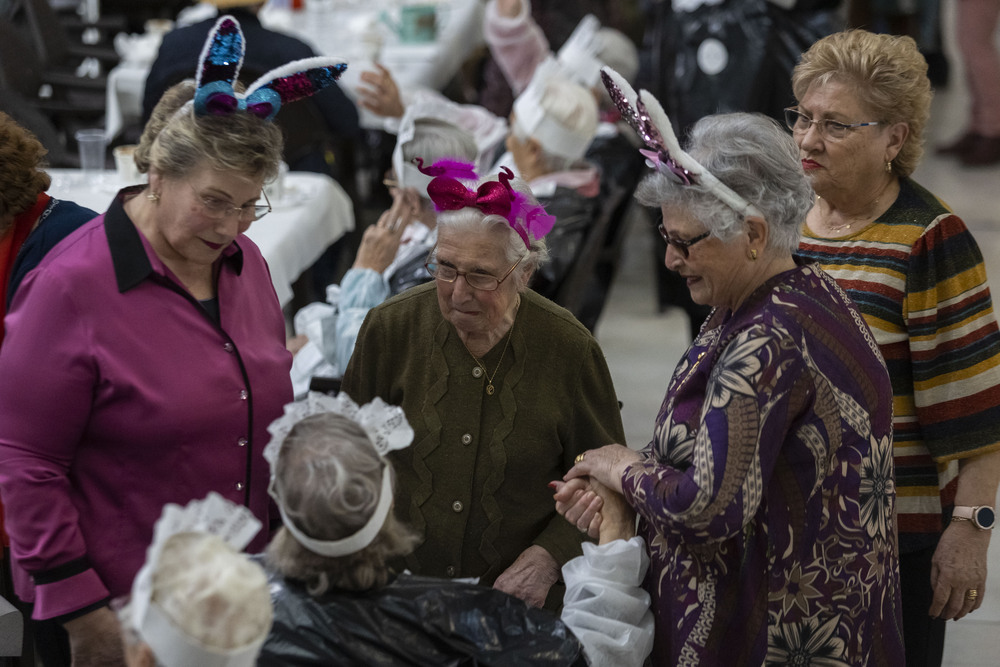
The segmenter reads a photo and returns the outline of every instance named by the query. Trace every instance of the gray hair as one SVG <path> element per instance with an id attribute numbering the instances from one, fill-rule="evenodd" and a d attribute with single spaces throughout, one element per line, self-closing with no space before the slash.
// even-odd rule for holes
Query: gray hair
<path id="1" fill-rule="evenodd" d="M 478 148 L 474 136 L 465 130 L 449 122 L 437 118 L 423 117 L 414 120 L 414 134 L 411 140 L 402 146 L 402 155 L 404 163 L 410 164 L 414 158 L 420 157 L 427 166 L 439 160 L 448 158 L 465 160 L 475 162 L 478 155 Z M 421 201 L 424 209 L 433 210 L 433 205 L 425 194 L 421 192 Z"/>
<path id="2" fill-rule="evenodd" d="M 733 113 L 708 116 L 699 120 L 692 130 L 687 152 L 711 173 L 761 211 L 769 226 L 768 247 L 794 252 L 798 246 L 803 222 L 814 201 L 814 193 L 801 165 L 799 152 L 790 134 L 774 120 L 760 114 Z M 744 215 L 734 210 L 701 186 L 684 186 L 662 173 L 656 172 L 644 178 L 637 191 L 636 198 L 645 205 L 682 209 L 694 216 L 715 236 L 724 241 L 732 239 L 743 229 Z"/>
<path id="3" fill-rule="evenodd" d="M 266 576 L 262 568 L 234 549 L 217 536 L 205 533 L 188 532 L 175 534 L 165 541 L 152 578 L 152 599 L 182 632 L 203 646 L 219 650 L 228 650 L 245 646 L 266 636 L 272 624 L 273 610 Z M 142 641 L 132 623 L 128 605 L 117 611 L 128 642 Z"/>
<path id="4" fill-rule="evenodd" d="M 417 118 L 414 122 L 414 134 L 412 139 L 403 146 L 403 159 L 409 163 L 416 157 L 422 158 L 425 164 L 429 165 L 440 159 L 449 158 L 457 158 L 475 162 L 478 154 L 478 149 L 474 136 L 467 131 L 449 122 L 435 118 Z"/>
<path id="5" fill-rule="evenodd" d="M 302 531 L 313 538 L 330 541 L 342 539 L 358 531 L 371 517 L 380 499 L 383 471 L 390 463 L 382 458 L 363 429 L 351 419 L 338 414 L 322 413 L 303 418 L 292 429 L 282 445 L 275 468 L 275 488 L 281 498 L 285 514 Z M 385 586 L 389 577 L 388 560 L 409 554 L 418 540 L 417 535 L 403 524 L 390 512 L 380 532 L 368 547 L 344 557 L 325 557 L 307 550 L 283 527 L 268 546 L 266 557 L 268 565 L 289 578 L 302 581 L 311 595 L 319 596 L 332 589 L 363 590 Z"/>
<path id="6" fill-rule="evenodd" d="M 152 166 L 168 178 L 182 178 L 201 165 L 207 165 L 216 171 L 241 173 L 268 183 L 277 176 L 283 148 L 283 137 L 275 123 L 264 120 L 250 113 L 239 112 L 224 116 L 196 116 L 191 106 L 184 107 L 194 97 L 195 87 L 193 81 L 185 80 L 168 89 L 154 108 L 149 121 L 145 126 L 135 153 L 136 166 L 141 173 L 147 173 Z"/>
<path id="7" fill-rule="evenodd" d="M 485 216 L 479 209 L 468 207 L 459 210 L 442 212 L 438 214 L 437 222 L 439 229 L 446 229 L 458 232 L 478 232 L 488 230 L 503 230 L 505 241 L 503 251 L 507 262 L 513 264 L 525 254 L 526 247 L 522 238 L 510 225 L 509 221 L 503 216 L 493 214 Z M 533 272 L 550 259 L 545 239 L 532 239 L 529 249 L 529 256 L 520 262 L 509 278 L 516 281 L 517 292 L 525 292 Z M 510 181 L 511 187 L 526 198 L 528 205 L 538 205 L 538 201 L 525 181 L 519 178 L 515 178 Z M 473 189 L 488 181 L 497 181 L 498 177 L 494 175 L 483 179 Z M 431 253 L 431 261 L 436 261 L 437 251 L 436 246 Z"/>

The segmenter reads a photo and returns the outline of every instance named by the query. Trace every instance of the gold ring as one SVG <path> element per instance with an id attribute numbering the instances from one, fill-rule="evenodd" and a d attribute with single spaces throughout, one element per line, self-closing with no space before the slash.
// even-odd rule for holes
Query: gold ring
<path id="1" fill-rule="evenodd" d="M 966 599 L 970 601 L 975 601 L 978 596 L 978 589 L 969 589 L 966 594 Z"/>
<path id="2" fill-rule="evenodd" d="M 585 452 L 576 456 L 575 461 L 576 465 L 582 462 L 585 458 L 586 452 Z"/>

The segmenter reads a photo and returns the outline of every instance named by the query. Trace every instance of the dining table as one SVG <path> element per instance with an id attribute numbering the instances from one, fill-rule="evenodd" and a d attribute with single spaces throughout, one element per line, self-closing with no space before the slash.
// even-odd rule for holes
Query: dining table
<path id="1" fill-rule="evenodd" d="M 275 291 L 283 309 L 292 302 L 294 294 L 293 285 L 304 272 L 312 266 L 329 246 L 355 227 L 352 201 L 341 186 L 327 175 L 308 172 L 287 172 L 280 177 L 280 181 L 266 188 L 272 207 L 272 212 L 251 225 L 245 235 L 258 246 L 268 265 Z M 125 180 L 114 170 L 90 172 L 74 169 L 48 169 L 52 182 L 47 192 L 55 198 L 69 200 L 103 214 L 120 188 L 136 184 Z"/>
<path id="2" fill-rule="evenodd" d="M 454 76 L 468 57 L 485 42 L 482 30 L 485 3 L 475 0 L 425 0 L 436 8 L 436 26 L 433 40 L 415 42 L 402 38 L 395 23 L 404 4 L 399 0 L 306 0 L 304 8 L 295 10 L 271 1 L 260 10 L 259 19 L 266 28 L 293 36 L 309 44 L 318 55 L 341 57 L 349 63 L 339 82 L 345 93 L 356 102 L 363 72 L 374 70 L 375 61 L 387 68 L 404 94 L 424 89 L 441 90 Z M 141 123 L 143 93 L 147 75 L 157 55 L 162 34 L 162 23 L 143 34 L 121 34 L 115 37 L 115 47 L 121 57 L 119 64 L 109 71 L 107 79 L 105 134 L 109 142 L 115 139 L 127 125 Z M 177 24 L 196 22 L 218 14 L 214 7 L 202 3 L 182 12 Z M 382 119 L 359 107 L 359 122 L 368 129 L 384 129 Z"/>

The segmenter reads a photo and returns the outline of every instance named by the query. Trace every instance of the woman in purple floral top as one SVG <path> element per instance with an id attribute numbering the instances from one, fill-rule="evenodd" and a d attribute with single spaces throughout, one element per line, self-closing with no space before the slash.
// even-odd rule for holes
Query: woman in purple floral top
<path id="1" fill-rule="evenodd" d="M 843 291 L 819 268 L 793 260 L 800 225 L 813 200 L 792 141 L 774 122 L 756 114 L 707 116 L 694 127 L 689 154 L 655 146 L 657 172 L 647 178 L 636 196 L 645 204 L 662 208 L 666 266 L 684 277 L 694 301 L 715 308 L 675 371 L 657 419 L 652 442 L 640 453 L 615 444 L 582 454 L 557 493 L 557 508 L 578 527 L 596 534 L 603 498 L 619 492 L 639 516 L 639 534 L 646 540 L 652 563 L 646 582 L 657 623 L 653 665 L 759 665 L 764 664 L 903 665 L 891 443 L 892 394 L 885 366 L 867 325 Z"/>

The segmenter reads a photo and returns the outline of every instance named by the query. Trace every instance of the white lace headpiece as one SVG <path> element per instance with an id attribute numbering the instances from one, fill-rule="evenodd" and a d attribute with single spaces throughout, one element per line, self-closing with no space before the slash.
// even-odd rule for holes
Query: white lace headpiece
<path id="1" fill-rule="evenodd" d="M 545 112 L 542 102 L 547 93 L 549 83 L 553 81 L 567 81 L 570 77 L 557 60 L 550 56 L 537 66 L 529 84 L 514 102 L 515 125 L 525 137 L 533 137 L 547 152 L 573 160 L 582 158 L 594 137 L 596 126 L 587 130 L 572 131 Z"/>
<path id="2" fill-rule="evenodd" d="M 403 449 L 411 444 L 414 434 L 401 408 L 389 405 L 377 397 L 372 402 L 360 407 L 343 392 L 334 397 L 316 392 L 310 392 L 305 399 L 287 404 L 284 409 L 285 414 L 267 427 L 272 437 L 263 454 L 270 465 L 271 473 L 269 493 L 278 506 L 285 527 L 302 546 L 316 554 L 329 557 L 340 557 L 355 553 L 368 546 L 381 530 L 392 506 L 393 496 L 389 465 L 384 468 L 379 502 L 367 523 L 352 535 L 338 540 L 319 540 L 304 534 L 286 514 L 283 500 L 275 487 L 276 469 L 282 445 L 294 426 L 300 421 L 312 415 L 330 413 L 341 415 L 357 423 L 366 433 L 380 455 L 384 457 L 389 451 Z"/>
<path id="3" fill-rule="evenodd" d="M 150 646 L 158 665 L 165 667 L 184 667 L 190 665 L 205 667 L 252 667 L 266 638 L 266 633 L 247 645 L 227 650 L 206 646 L 178 628 L 157 603 L 152 600 L 153 576 L 166 541 L 174 535 L 191 532 L 212 534 L 220 538 L 237 551 L 242 551 L 263 526 L 247 508 L 229 501 L 213 491 L 204 500 L 193 500 L 184 507 L 171 503 L 164 506 L 162 514 L 155 526 L 153 540 L 147 551 L 146 561 L 134 579 L 129 607 L 132 625 L 144 642 Z"/>
<path id="4" fill-rule="evenodd" d="M 587 14 L 578 24 L 571 35 L 560 49 L 557 55 L 558 62 L 573 80 L 588 88 L 592 88 L 600 82 L 600 71 L 604 64 L 598 57 L 598 49 L 596 37 L 601 25 L 598 19 L 592 14 Z"/>

